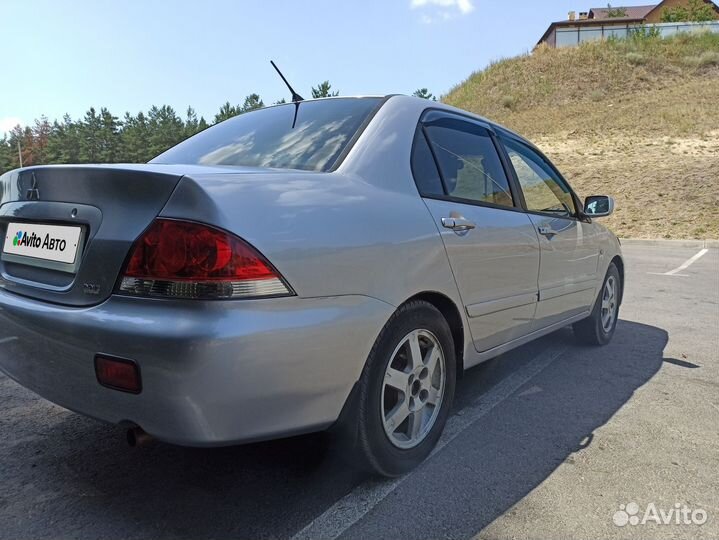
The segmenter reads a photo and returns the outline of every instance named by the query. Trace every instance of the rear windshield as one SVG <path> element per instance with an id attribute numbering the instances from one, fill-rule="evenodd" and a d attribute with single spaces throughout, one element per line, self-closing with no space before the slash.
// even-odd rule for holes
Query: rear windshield
<path id="1" fill-rule="evenodd" d="M 363 123 L 380 104 L 382 98 L 337 98 L 332 99 L 285 104 L 245 113 L 209 128 L 168 150 L 150 162 L 161 164 L 184 164 L 248 166 L 324 171 L 330 169 Z"/>

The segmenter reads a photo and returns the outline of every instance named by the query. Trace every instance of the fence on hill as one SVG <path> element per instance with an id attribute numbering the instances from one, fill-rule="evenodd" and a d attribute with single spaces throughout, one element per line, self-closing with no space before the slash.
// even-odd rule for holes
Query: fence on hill
<path id="1" fill-rule="evenodd" d="M 600 26 L 595 26 L 567 28 L 557 28 L 556 33 L 556 47 L 569 47 L 576 46 L 583 42 L 613 38 L 619 39 L 626 38 L 639 29 L 643 28 L 649 31 L 653 28 L 657 29 L 661 37 L 669 37 L 681 32 L 694 32 L 707 31 L 719 33 L 719 21 L 711 21 L 707 22 L 687 22 L 646 24 L 628 23 L 623 25 L 606 23 Z"/>

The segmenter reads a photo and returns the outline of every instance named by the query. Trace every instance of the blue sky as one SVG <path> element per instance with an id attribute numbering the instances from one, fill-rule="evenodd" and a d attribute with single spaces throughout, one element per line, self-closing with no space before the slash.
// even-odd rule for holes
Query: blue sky
<path id="1" fill-rule="evenodd" d="M 247 93 L 258 92 L 267 104 L 289 95 L 268 62 L 274 58 L 299 93 L 308 96 L 310 87 L 327 78 L 343 95 L 360 94 L 410 93 L 423 86 L 439 96 L 494 59 L 520 54 L 531 49 L 551 21 L 566 18 L 567 11 L 592 7 L 579 0 L 327 0 L 298 1 L 184 0 L 71 0 L 0 0 L 0 37 L 3 47 L 2 71 L 6 79 L 0 83 L 0 133 L 18 122 L 25 124 L 44 114 L 52 120 L 68 113 L 76 119 L 91 106 L 107 106 L 116 116 L 147 109 L 152 105 L 170 104 L 182 115 L 189 104 L 210 120 L 223 102 L 242 103 Z"/>

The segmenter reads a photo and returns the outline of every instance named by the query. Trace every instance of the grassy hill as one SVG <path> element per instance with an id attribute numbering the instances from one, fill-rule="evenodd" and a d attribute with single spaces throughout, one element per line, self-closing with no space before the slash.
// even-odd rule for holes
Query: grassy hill
<path id="1" fill-rule="evenodd" d="M 620 236 L 644 238 L 719 238 L 719 34 L 682 34 L 670 39 L 644 38 L 583 44 L 579 48 L 561 49 L 539 48 L 530 54 L 497 62 L 452 89 L 443 101 L 499 122 L 530 138 L 554 161 L 580 195 L 612 194 L 618 203 L 615 215 L 603 221 Z"/>

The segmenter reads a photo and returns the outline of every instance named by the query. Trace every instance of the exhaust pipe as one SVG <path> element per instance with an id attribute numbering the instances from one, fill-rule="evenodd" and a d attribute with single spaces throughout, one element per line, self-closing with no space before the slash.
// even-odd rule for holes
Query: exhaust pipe
<path id="1" fill-rule="evenodd" d="M 134 447 L 145 446 L 153 440 L 153 437 L 147 433 L 140 427 L 134 427 L 127 430 L 126 435 L 127 442 L 130 447 Z"/>

